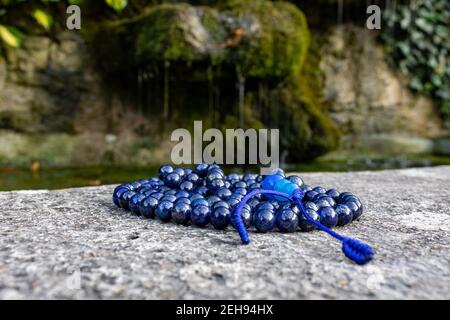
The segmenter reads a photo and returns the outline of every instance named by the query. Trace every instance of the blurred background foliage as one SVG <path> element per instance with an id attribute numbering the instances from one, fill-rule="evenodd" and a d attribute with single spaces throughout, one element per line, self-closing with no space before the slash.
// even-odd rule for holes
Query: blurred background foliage
<path id="1" fill-rule="evenodd" d="M 301 170 L 334 170 L 375 169 L 448 163 L 448 158 L 437 159 L 434 153 L 446 154 L 448 133 L 440 121 L 450 128 L 449 57 L 449 2 L 444 0 L 381 1 L 333 0 L 305 1 L 229 0 L 0 0 L 0 164 L 9 168 L 29 166 L 35 172 L 46 166 L 56 174 L 42 175 L 46 186 L 55 187 L 49 180 L 57 181 L 60 173 L 75 185 L 104 183 L 124 180 L 114 168 L 127 164 L 141 166 L 150 171 L 170 155 L 170 146 L 165 142 L 171 130 L 181 127 L 191 129 L 194 120 L 203 119 L 204 128 L 280 128 L 281 160 Z M 382 29 L 378 32 L 365 29 L 366 7 L 371 4 L 380 5 L 383 14 Z M 82 13 L 82 29 L 68 33 L 66 27 L 67 7 L 72 4 L 80 6 Z M 0 184 L 15 185 L 12 176 L 24 176 L 15 170 L 0 170 Z M 75 179 L 82 169 L 52 169 L 60 167 L 87 166 L 86 179 Z M 413 93 L 405 93 L 397 69 L 401 72 Z M 2 97 L 2 63 L 6 64 L 6 73 Z M 422 95 L 430 98 L 434 107 L 429 115 L 428 99 L 423 102 Z M 412 153 L 396 147 L 406 142 Z M 141 169 L 120 169 L 140 175 Z M 388 61 L 392 69 L 385 71 L 384 60 Z M 383 54 L 377 55 L 380 46 Z"/>
<path id="2" fill-rule="evenodd" d="M 386 10 L 384 15 L 387 27 L 381 35 L 387 46 L 391 63 L 402 71 L 410 79 L 409 84 L 412 89 L 432 97 L 438 102 L 440 114 L 445 118 L 446 126 L 450 126 L 450 66 L 449 62 L 450 44 L 449 38 L 450 34 L 450 6 L 448 0 L 419 0 L 401 4 L 395 9 Z"/>

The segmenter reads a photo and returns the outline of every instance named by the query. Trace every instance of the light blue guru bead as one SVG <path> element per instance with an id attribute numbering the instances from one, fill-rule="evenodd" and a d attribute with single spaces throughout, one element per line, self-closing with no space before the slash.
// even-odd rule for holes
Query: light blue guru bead
<path id="1" fill-rule="evenodd" d="M 262 183 L 262 189 L 269 190 L 281 192 L 291 196 L 295 190 L 299 189 L 298 185 L 295 184 L 286 179 L 282 176 L 278 174 L 273 174 L 275 175 L 270 175 L 265 178 Z M 280 196 L 274 195 L 265 195 L 270 199 L 274 199 L 280 201 L 289 201 L 289 200 Z"/>

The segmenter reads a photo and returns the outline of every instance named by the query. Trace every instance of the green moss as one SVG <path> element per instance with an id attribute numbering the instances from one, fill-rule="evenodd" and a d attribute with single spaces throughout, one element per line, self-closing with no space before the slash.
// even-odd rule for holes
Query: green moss
<path id="1" fill-rule="evenodd" d="M 140 21 L 137 29 L 136 48 L 136 54 L 140 61 L 157 60 L 165 60 L 185 62 L 191 62 L 213 58 L 214 53 L 211 49 L 214 45 L 214 40 L 220 40 L 220 27 L 218 13 L 213 9 L 204 7 L 198 8 L 183 3 L 181 4 L 164 4 L 156 6 L 153 10 Z"/>
<path id="2" fill-rule="evenodd" d="M 289 150 L 288 160 L 294 162 L 301 161 L 308 161 L 339 147 L 340 133 L 327 114 L 328 106 L 323 102 L 322 95 L 323 84 L 319 66 L 320 62 L 320 47 L 316 36 L 316 40 L 312 42 L 304 63 L 302 70 L 283 84 L 278 90 L 281 105 L 280 122 L 284 124 L 280 127 L 281 145 L 283 149 Z"/>
<path id="3" fill-rule="evenodd" d="M 250 1 L 230 1 L 217 9 L 206 7 L 196 7 L 184 3 L 178 4 L 163 4 L 152 7 L 145 15 L 136 22 L 138 26 L 136 30 L 136 52 L 139 62 L 143 62 L 151 60 L 167 60 L 180 62 L 211 61 L 215 64 L 222 63 L 232 66 L 237 66 L 244 77 L 267 78 L 282 78 L 299 72 L 304 61 L 309 43 L 309 34 L 304 14 L 294 5 L 284 2 L 272 2 L 265 0 L 254 0 Z"/>
<path id="4" fill-rule="evenodd" d="M 235 86 L 238 81 L 237 73 L 245 79 L 244 128 L 280 128 L 281 149 L 289 152 L 288 161 L 309 160 L 337 147 L 340 134 L 328 117 L 321 98 L 322 85 L 319 70 L 320 55 L 315 40 L 312 44 L 305 16 L 296 6 L 284 1 L 252 0 L 230 0 L 213 7 L 194 6 L 186 3 L 162 4 L 151 6 L 140 15 L 123 23 L 115 22 L 116 34 L 120 36 L 115 41 L 124 48 L 123 52 L 134 65 L 139 67 L 154 64 L 161 66 L 164 61 L 171 61 L 170 124 L 164 129 L 169 130 L 171 126 L 189 128 L 193 120 L 203 119 L 206 125 L 213 125 L 222 129 L 240 127 L 237 109 L 238 99 Z M 267 92 L 266 103 L 260 101 L 258 83 L 264 83 Z M 211 102 L 205 89 L 220 93 L 220 101 Z M 122 63 L 125 72 L 130 69 L 127 63 Z M 270 108 L 270 116 L 265 113 Z"/>
<path id="5" fill-rule="evenodd" d="M 281 78 L 298 73 L 302 66 L 309 44 L 309 34 L 305 16 L 296 6 L 286 2 L 273 2 L 262 0 L 238 1 L 234 0 L 229 2 L 224 6 L 227 13 L 234 17 L 238 26 L 241 30 L 243 35 L 242 40 L 234 47 L 230 48 L 229 60 L 239 66 L 244 76 L 260 78 Z"/>

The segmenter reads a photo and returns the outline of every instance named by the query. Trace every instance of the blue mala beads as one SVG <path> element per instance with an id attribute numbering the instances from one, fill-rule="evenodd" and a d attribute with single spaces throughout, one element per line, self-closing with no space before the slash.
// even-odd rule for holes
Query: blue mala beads
<path id="1" fill-rule="evenodd" d="M 343 250 L 346 256 L 360 264 L 368 262 L 373 256 L 373 251 L 369 246 L 355 239 L 343 237 L 330 229 L 348 224 L 360 218 L 363 213 L 362 201 L 355 195 L 349 192 L 340 192 L 335 189 L 327 189 L 321 186 L 312 187 L 305 184 L 302 178 L 296 175 L 286 176 L 282 169 L 274 170 L 271 175 L 265 176 L 247 173 L 243 175 L 235 173 L 225 174 L 219 165 L 201 163 L 195 165 L 193 169 L 187 168 L 175 168 L 170 165 L 164 165 L 159 168 L 157 177 L 135 181 L 117 186 L 113 192 L 112 200 L 115 205 L 142 217 L 151 219 L 156 218 L 164 222 L 172 221 L 178 224 L 205 227 L 210 223 L 215 229 L 222 230 L 231 226 L 237 230 L 244 244 L 249 244 L 248 230 L 252 229 L 264 233 L 277 229 L 281 232 L 291 232 L 300 231 L 307 232 L 319 229 L 343 242 Z"/>

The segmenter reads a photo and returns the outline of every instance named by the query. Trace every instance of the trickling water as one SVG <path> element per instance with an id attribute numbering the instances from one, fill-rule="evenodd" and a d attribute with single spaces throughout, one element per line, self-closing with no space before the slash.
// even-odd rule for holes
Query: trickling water
<path id="1" fill-rule="evenodd" d="M 170 78 L 169 80 L 170 72 L 170 61 L 165 61 L 164 64 L 164 75 L 163 102 L 163 116 L 164 120 L 168 120 L 169 112 L 169 94 L 170 94 L 169 90 Z"/>
<path id="2" fill-rule="evenodd" d="M 344 8 L 344 0 L 338 0 L 338 5 L 337 20 L 338 24 L 342 24 L 343 20 Z"/>
<path id="3" fill-rule="evenodd" d="M 215 110 L 214 101 L 214 91 L 213 76 L 213 72 L 211 64 L 207 69 L 208 89 L 208 108 L 211 126 L 214 126 L 214 118 Z"/>
<path id="4" fill-rule="evenodd" d="M 143 72 L 141 68 L 138 69 L 137 80 L 137 99 L 138 111 L 141 115 L 143 112 L 143 89 L 142 91 L 143 85 Z"/>
<path id="5" fill-rule="evenodd" d="M 238 95 L 239 123 L 241 128 L 245 127 L 244 126 L 244 117 L 245 89 L 245 78 L 242 74 L 239 68 L 237 68 L 238 88 Z"/>

